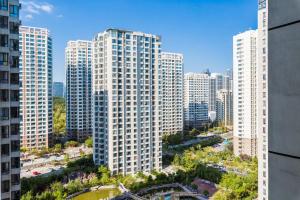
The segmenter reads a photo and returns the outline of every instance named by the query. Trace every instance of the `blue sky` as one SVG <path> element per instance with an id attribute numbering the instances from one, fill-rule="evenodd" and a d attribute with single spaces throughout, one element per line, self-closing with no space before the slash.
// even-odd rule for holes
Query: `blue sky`
<path id="1" fill-rule="evenodd" d="M 51 32 L 53 40 L 54 69 L 53 67 L 54 81 L 65 81 L 64 50 L 68 40 L 84 39 L 91 40 L 96 33 L 104 30 L 109 27 L 126 29 L 162 35 L 162 47 L 163 51 L 176 52 L 183 53 L 185 62 L 185 72 L 201 72 L 208 68 L 212 71 L 221 72 L 232 66 L 232 36 L 240 32 L 257 27 L 257 0 L 23 0 L 21 13 L 22 25 L 48 28 Z"/>

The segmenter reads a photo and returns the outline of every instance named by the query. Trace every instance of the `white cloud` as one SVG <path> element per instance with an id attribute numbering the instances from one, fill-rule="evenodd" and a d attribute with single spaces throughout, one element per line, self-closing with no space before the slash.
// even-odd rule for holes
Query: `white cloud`
<path id="1" fill-rule="evenodd" d="M 53 13 L 54 7 L 53 5 L 47 2 L 38 2 L 34 0 L 22 0 L 21 2 L 23 6 L 22 11 L 24 14 L 26 19 L 33 19 L 34 15 L 38 15 L 42 13 L 46 13 L 50 14 Z"/>
<path id="2" fill-rule="evenodd" d="M 28 14 L 24 16 L 26 17 L 25 18 L 29 20 L 33 19 L 33 15 L 29 14 Z"/>

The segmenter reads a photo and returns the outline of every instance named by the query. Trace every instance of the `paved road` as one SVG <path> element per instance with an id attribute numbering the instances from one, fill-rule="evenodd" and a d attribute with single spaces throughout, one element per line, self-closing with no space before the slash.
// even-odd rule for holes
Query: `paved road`
<path id="1" fill-rule="evenodd" d="M 26 177 L 28 177 L 37 176 L 33 174 L 33 172 L 37 172 L 41 175 L 46 174 L 59 173 L 66 166 L 62 165 L 54 165 L 55 160 L 56 161 L 63 161 L 65 156 L 63 154 L 61 155 L 51 155 L 48 157 L 42 157 L 38 158 L 35 156 L 27 156 L 25 159 L 24 155 L 21 160 L 21 166 L 22 164 L 21 171 L 21 178 Z M 80 151 L 82 151 L 86 154 L 91 154 L 93 149 L 89 148 L 85 148 L 84 146 L 80 146 L 82 147 L 69 148 L 64 151 L 65 154 L 68 154 L 70 159 L 75 159 L 80 158 Z"/>

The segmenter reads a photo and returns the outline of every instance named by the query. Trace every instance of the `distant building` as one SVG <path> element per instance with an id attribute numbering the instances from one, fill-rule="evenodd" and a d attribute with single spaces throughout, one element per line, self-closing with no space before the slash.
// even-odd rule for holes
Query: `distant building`
<path id="1" fill-rule="evenodd" d="M 21 128 L 20 127 L 21 143 L 22 147 L 29 149 L 37 149 L 48 148 L 52 133 L 53 124 L 52 115 L 53 106 L 52 101 L 52 39 L 48 30 L 44 28 L 29 27 L 21 26 L 20 29 L 20 44 L 19 46 L 21 55 L 20 56 L 20 100 Z"/>
<path id="2" fill-rule="evenodd" d="M 217 122 L 218 122 L 223 125 L 228 127 L 233 125 L 233 96 L 232 91 L 231 91 L 223 89 L 218 91 L 217 92 L 217 99 L 216 103 L 217 113 Z"/>
<path id="3" fill-rule="evenodd" d="M 53 96 L 56 97 L 64 97 L 64 86 L 63 82 L 53 82 Z"/>
<path id="4" fill-rule="evenodd" d="M 256 85 L 256 68 L 257 58 L 256 54 L 257 48 L 257 30 L 250 30 L 243 33 L 241 33 L 233 37 L 233 80 L 234 96 L 233 101 L 234 109 L 234 125 L 233 129 L 234 143 L 234 151 L 235 155 L 245 154 L 251 156 L 256 156 L 257 150 L 257 145 L 256 138 L 257 140 L 256 121 L 256 94 L 257 90 Z"/>
<path id="5" fill-rule="evenodd" d="M 5 200 L 18 200 L 21 198 L 20 185 L 20 145 L 19 122 L 20 124 L 19 115 L 19 40 L 19 24 L 20 26 L 19 13 L 20 5 L 18 0 L 7 0 L 0 2 L 0 28 L 1 32 L 0 39 L 0 111 L 0 127 L 1 133 L 0 137 L 1 145 L 1 155 L 0 153 L 1 165 L 0 186 L 1 188 L 0 199 Z"/>
<path id="6" fill-rule="evenodd" d="M 161 63 L 162 69 L 162 87 L 163 121 L 163 133 L 175 133 L 183 131 L 183 56 L 182 54 L 162 52 L 161 59 L 162 59 Z"/>
<path id="7" fill-rule="evenodd" d="M 215 112 L 216 95 L 215 84 L 215 79 L 210 77 L 208 73 L 189 73 L 184 75 L 184 125 L 186 129 L 197 128 L 201 128 L 209 122 L 209 112 Z"/>
<path id="8" fill-rule="evenodd" d="M 155 35 L 139 32 L 116 29 L 109 29 L 96 35 L 93 42 L 94 51 L 93 56 L 94 61 L 93 72 L 93 129 L 94 161 L 96 165 L 106 164 L 113 174 L 132 174 L 140 171 L 145 172 L 149 172 L 162 169 L 162 117 L 161 60 L 161 38 Z"/>
<path id="9" fill-rule="evenodd" d="M 65 50 L 66 60 L 66 100 L 67 120 L 66 118 L 67 126 L 67 133 L 68 137 L 75 139 L 79 141 L 83 141 L 87 138 L 92 136 L 92 69 L 92 42 L 90 41 L 76 40 L 78 41 L 69 41 Z"/>

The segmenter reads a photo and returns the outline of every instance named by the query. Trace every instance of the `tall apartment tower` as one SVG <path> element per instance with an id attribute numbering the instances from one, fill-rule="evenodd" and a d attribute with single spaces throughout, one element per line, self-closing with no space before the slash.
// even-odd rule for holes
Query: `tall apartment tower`
<path id="1" fill-rule="evenodd" d="M 52 104 L 52 39 L 48 30 L 44 28 L 29 27 L 21 26 L 20 29 L 20 47 L 19 45 L 20 53 L 20 106 L 21 122 L 20 126 L 21 146 L 27 149 L 35 149 L 48 148 L 51 138 L 53 125 L 52 114 L 53 105 Z"/>
<path id="2" fill-rule="evenodd" d="M 217 103 L 216 109 L 217 107 L 217 113 L 216 120 L 220 123 L 227 127 L 228 126 L 232 126 L 233 124 L 233 95 L 231 90 L 222 89 L 222 90 L 217 91 L 217 98 L 216 105 Z"/>
<path id="3" fill-rule="evenodd" d="M 92 71 L 92 41 L 87 41 L 78 40 L 76 41 L 69 41 L 65 50 L 66 62 L 66 95 L 67 117 L 67 133 L 69 137 L 75 139 L 79 141 L 83 141 L 88 137 L 92 136 Z"/>
<path id="4" fill-rule="evenodd" d="M 256 130 L 256 66 L 257 60 L 256 56 L 257 40 L 257 30 L 250 30 L 243 33 L 237 35 L 233 37 L 233 84 L 234 90 L 233 92 L 234 96 L 233 100 L 234 106 L 234 124 L 233 128 L 234 144 L 234 151 L 235 155 L 245 154 L 251 156 L 256 156 L 257 149 L 256 138 L 257 133 Z"/>
<path id="5" fill-rule="evenodd" d="M 21 196 L 20 193 L 20 153 L 19 118 L 19 42 L 19 26 L 20 22 L 19 17 L 19 10 L 20 6 L 18 0 L 8 0 L 0 2 L 0 78 L 0 111 L 1 151 L 1 165 L 0 186 L 1 190 L 0 195 L 0 199 L 4 199 L 19 200 Z"/>
<path id="6" fill-rule="evenodd" d="M 53 97 L 64 97 L 64 83 L 62 82 L 53 82 Z"/>
<path id="7" fill-rule="evenodd" d="M 161 56 L 162 76 L 162 89 L 163 121 L 163 133 L 171 134 L 183 131 L 183 56 L 182 54 L 162 52 Z"/>
<path id="8" fill-rule="evenodd" d="M 269 0 L 267 5 L 268 13 L 268 67 L 268 146 L 268 170 L 269 186 L 268 199 L 273 200 L 287 199 L 292 200 L 296 200 L 300 198 L 299 182 L 300 182 L 300 125 L 299 121 L 300 117 L 300 94 L 299 90 L 300 80 L 300 58 L 299 54 L 300 50 L 300 14 L 299 9 L 300 5 L 300 1 L 296 0 L 283 1 L 275 0 Z"/>
<path id="9" fill-rule="evenodd" d="M 192 73 L 188 73 L 184 75 L 184 125 L 186 129 L 196 128 L 200 128 L 209 121 L 209 111 L 212 106 L 216 102 L 211 102 L 212 99 L 210 90 L 212 81 L 209 75 L 205 73 L 198 73 L 200 74 Z"/>
<path id="10" fill-rule="evenodd" d="M 267 200 L 268 198 L 268 149 L 268 46 L 268 19 L 267 4 L 267 0 L 260 0 L 258 6 L 258 26 L 257 49 L 257 76 L 256 74 L 257 82 L 257 130 L 258 166 L 258 200 Z"/>
<path id="11" fill-rule="evenodd" d="M 124 174 L 135 173 L 139 171 L 144 171 L 148 172 L 154 169 L 161 170 L 162 166 L 162 103 L 161 72 L 161 37 L 150 34 L 117 29 L 107 29 L 106 31 L 98 34 L 94 39 L 93 43 L 94 47 L 93 68 L 93 118 L 94 162 L 97 164 L 107 164 L 113 174 L 119 173 Z"/>

